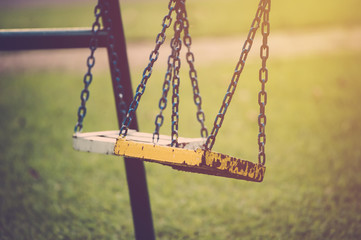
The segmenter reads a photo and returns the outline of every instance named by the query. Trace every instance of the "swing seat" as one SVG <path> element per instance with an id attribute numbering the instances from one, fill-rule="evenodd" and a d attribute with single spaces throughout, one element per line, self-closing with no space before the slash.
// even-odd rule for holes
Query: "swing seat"
<path id="1" fill-rule="evenodd" d="M 178 138 L 179 147 L 175 148 L 170 146 L 171 142 L 170 136 L 161 135 L 158 143 L 153 145 L 152 138 L 153 134 L 147 133 L 141 133 L 134 130 L 129 130 L 125 138 L 119 136 L 119 131 L 107 131 L 103 132 L 77 133 L 73 134 L 73 145 L 74 149 L 81 151 L 105 154 L 109 154 L 140 159 L 144 161 L 158 163 L 169 166 L 178 170 L 197 173 L 220 176 L 257 182 L 261 182 L 264 176 L 266 167 L 262 165 L 233 157 L 223 154 L 202 149 L 206 139 L 200 138 Z"/>

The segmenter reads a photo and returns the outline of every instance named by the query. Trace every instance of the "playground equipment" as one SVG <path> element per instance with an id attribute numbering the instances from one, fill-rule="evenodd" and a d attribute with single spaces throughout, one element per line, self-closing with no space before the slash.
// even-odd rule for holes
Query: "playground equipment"
<path id="1" fill-rule="evenodd" d="M 209 135 L 204 123 L 204 114 L 201 107 L 202 103 L 199 91 L 196 71 L 194 67 L 194 56 L 190 49 L 192 40 L 189 34 L 189 25 L 185 5 L 185 0 L 171 0 L 168 6 L 169 12 L 163 20 L 162 31 L 157 35 L 155 47 L 150 56 L 150 61 L 144 72 L 142 80 L 137 89 L 133 100 L 124 34 L 118 0 L 99 0 L 94 10 L 95 19 L 91 31 L 82 29 L 28 29 L 0 30 L 0 51 L 40 49 L 81 48 L 89 47 L 90 42 L 90 54 L 87 60 L 88 70 L 84 77 L 84 88 L 81 93 L 81 105 L 78 110 L 78 118 L 73 139 L 75 148 L 84 151 L 122 155 L 124 159 L 132 211 L 135 235 L 136 239 L 155 239 L 152 219 L 143 161 L 157 162 L 180 170 L 262 182 L 265 170 L 265 144 L 266 140 L 265 129 L 266 122 L 265 107 L 267 100 L 265 85 L 268 80 L 268 71 L 266 66 L 269 50 L 267 43 L 270 28 L 269 23 L 270 0 L 260 0 L 255 17 L 253 21 L 239 60 L 219 112 L 215 119 L 213 129 Z M 262 60 L 262 66 L 259 73 L 259 78 L 261 85 L 258 100 L 260 107 L 260 114 L 258 118 L 259 129 L 258 142 L 259 146 L 258 163 L 254 163 L 236 158 L 223 154 L 212 152 L 212 148 L 235 90 L 246 59 L 253 43 L 256 31 L 261 26 L 263 38 L 260 55 Z M 86 114 L 86 103 L 89 98 L 89 87 L 93 77 L 91 71 L 95 63 L 94 51 L 101 47 L 107 47 L 118 120 L 120 131 L 81 133 L 84 118 Z M 158 50 L 165 40 L 165 32 L 172 24 L 172 13 L 176 13 L 176 18 L 172 43 L 172 53 L 168 60 L 168 68 L 163 87 L 163 95 L 159 102 L 160 112 L 157 116 L 155 123 L 156 127 L 153 134 L 139 133 L 135 112 L 152 71 L 152 67 L 159 54 Z M 190 69 L 189 73 L 193 87 L 194 101 L 197 107 L 197 119 L 201 126 L 201 138 L 195 139 L 190 139 L 178 137 L 178 130 L 179 76 L 180 62 L 179 55 L 182 44 L 181 34 L 183 34 L 183 43 L 188 49 L 186 57 Z M 159 130 L 163 122 L 162 112 L 165 108 L 167 103 L 167 96 L 170 86 L 172 86 L 172 136 L 159 135 Z M 100 19 L 104 27 L 101 28 Z"/>
<path id="2" fill-rule="evenodd" d="M 194 65 L 194 56 L 191 50 L 192 39 L 189 33 L 189 24 L 186 11 L 185 0 L 170 0 L 168 7 L 169 13 L 163 18 L 162 29 L 156 38 L 156 44 L 149 57 L 149 63 L 144 70 L 142 79 L 136 90 L 135 95 L 126 112 L 126 105 L 122 98 L 127 94 L 119 81 L 117 87 L 121 91 L 118 95 L 120 99 L 118 107 L 123 117 L 120 133 L 110 132 L 80 133 L 86 112 L 85 104 L 89 97 L 89 92 L 88 88 L 91 81 L 90 71 L 94 64 L 94 56 L 96 37 L 99 27 L 98 14 L 93 27 L 94 37 L 91 42 L 91 53 L 88 59 L 88 70 L 84 78 L 84 88 L 81 93 L 81 105 L 78 112 L 78 121 L 75 127 L 75 132 L 73 136 L 74 148 L 78 150 L 123 156 L 161 164 L 173 167 L 175 169 L 191 172 L 207 174 L 258 182 L 262 182 L 265 172 L 265 163 L 266 159 L 265 150 L 266 137 L 265 132 L 266 119 L 265 108 L 267 101 L 267 94 L 265 90 L 265 86 L 268 79 L 268 71 L 266 64 L 269 54 L 268 39 L 270 28 L 269 22 L 270 0 L 261 0 L 259 4 L 247 38 L 245 42 L 239 59 L 219 111 L 215 119 L 213 128 L 209 136 L 204 123 L 205 115 L 201 107 L 202 102 L 198 85 L 197 74 Z M 259 71 L 259 80 L 261 84 L 261 90 L 258 95 L 258 101 L 260 108 L 258 119 L 259 132 L 258 137 L 259 152 L 258 157 L 258 164 L 212 151 L 218 132 L 221 127 L 227 110 L 230 104 L 240 76 L 244 68 L 246 60 L 252 46 L 255 35 L 259 27 L 261 27 L 263 39 L 260 49 L 260 54 L 262 65 Z M 164 43 L 166 36 L 166 30 L 171 26 L 173 12 L 176 16 L 173 27 L 174 34 L 170 42 L 171 53 L 168 59 L 168 65 L 163 86 L 163 93 L 159 103 L 160 113 L 156 116 L 154 134 L 142 133 L 129 129 L 142 96 L 145 91 L 147 82 L 151 76 L 154 63 L 158 60 L 160 46 Z M 197 119 L 201 126 L 201 138 L 194 139 L 182 138 L 178 137 L 179 107 L 179 87 L 180 81 L 179 72 L 181 65 L 180 54 L 182 45 L 187 47 L 186 59 L 189 67 L 189 75 L 193 89 L 193 98 L 197 108 Z M 172 86 L 172 95 L 171 136 L 160 135 L 159 131 L 164 121 L 163 111 L 167 105 L 167 95 Z M 95 12 L 100 13 L 101 7 L 97 5 Z"/>

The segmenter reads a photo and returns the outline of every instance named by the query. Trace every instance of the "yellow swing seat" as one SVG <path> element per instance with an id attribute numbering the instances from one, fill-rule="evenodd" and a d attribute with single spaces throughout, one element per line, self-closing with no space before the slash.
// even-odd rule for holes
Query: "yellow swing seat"
<path id="1" fill-rule="evenodd" d="M 77 133 L 73 135 L 73 145 L 74 149 L 81 151 L 115 155 L 140 159 L 144 161 L 158 163 L 169 166 L 175 169 L 190 172 L 220 176 L 257 182 L 262 182 L 265 172 L 265 166 L 259 164 L 229 156 L 224 154 L 202 149 L 206 139 L 202 138 L 178 138 L 179 147 L 175 148 L 170 146 L 171 140 L 169 136 L 161 135 L 157 145 L 152 142 L 152 134 L 138 132 L 134 130 L 129 130 L 126 137 L 119 136 L 119 131 L 92 132 L 90 133 Z"/>

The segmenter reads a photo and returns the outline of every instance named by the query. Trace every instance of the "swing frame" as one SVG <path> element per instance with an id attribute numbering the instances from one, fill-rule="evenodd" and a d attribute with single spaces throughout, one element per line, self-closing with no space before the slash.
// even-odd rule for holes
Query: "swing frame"
<path id="1" fill-rule="evenodd" d="M 7 30 L 0 31 L 0 50 L 10 51 L 15 50 L 47 49 L 72 48 L 84 48 L 89 47 L 89 42 L 91 38 L 91 31 L 87 30 L 71 29 L 55 29 L 51 30 L 37 29 L 25 29 L 27 30 L 16 29 L 15 31 Z M 122 154 L 120 150 L 116 153 L 127 155 L 124 159 L 126 169 L 130 199 L 132 209 L 135 234 L 136 239 L 154 239 L 154 231 L 147 188 L 144 165 L 142 160 L 147 159 L 136 159 L 132 154 L 125 151 Z M 124 88 L 127 93 L 125 100 L 128 106 L 133 98 L 128 63 L 125 44 L 125 40 L 119 4 L 118 0 L 99 0 L 99 2 L 109 4 L 110 6 L 110 14 L 113 24 L 121 31 L 114 31 L 115 40 L 114 41 L 115 50 L 120 57 L 122 62 L 121 69 Z M 204 170 L 198 160 L 198 168 L 191 167 L 180 164 L 171 166 L 174 168 L 190 172 L 194 172 L 217 175 L 218 171 L 210 172 L 209 169 Z M 111 52 L 107 44 L 106 38 L 109 32 L 104 31 L 100 31 L 98 38 L 98 47 L 106 47 L 108 51 L 108 55 L 110 60 Z M 119 104 L 118 99 L 117 80 L 114 74 L 114 67 L 109 60 L 116 106 Z M 111 143 L 119 150 L 123 145 L 129 147 L 129 142 L 121 137 Z M 210 167 L 215 167 L 220 164 L 217 159 L 228 157 L 225 155 L 215 153 L 214 161 L 209 162 Z M 257 174 L 264 174 L 266 168 L 261 164 L 256 164 L 259 169 Z M 122 115 L 117 108 L 118 123 L 120 128 L 122 125 Z M 135 115 L 130 127 L 133 129 L 138 129 Z M 175 152 L 175 148 L 163 147 L 158 148 Z M 79 134 L 74 134 L 73 138 L 75 142 L 80 140 Z M 202 161 L 207 163 L 207 158 L 202 156 Z M 258 177 L 259 182 L 263 180 L 263 175 L 262 178 Z M 268 58 L 268 48 L 265 51 Z M 108 152 L 114 155 L 114 150 Z"/>

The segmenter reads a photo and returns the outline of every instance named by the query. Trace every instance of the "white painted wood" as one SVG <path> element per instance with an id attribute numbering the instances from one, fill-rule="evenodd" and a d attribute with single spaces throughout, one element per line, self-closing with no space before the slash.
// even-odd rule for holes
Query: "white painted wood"
<path id="1" fill-rule="evenodd" d="M 119 135 L 119 131 L 115 130 L 115 131 L 90 132 L 84 133 L 75 133 L 73 136 L 73 149 L 80 151 L 96 153 L 112 155 L 114 150 L 115 142 Z M 194 150 L 198 148 L 202 148 L 205 143 L 206 139 L 200 138 L 183 138 L 178 138 L 179 147 L 182 148 Z M 147 144 L 153 144 L 152 140 L 153 134 L 149 133 L 144 133 L 138 132 L 134 130 L 129 130 L 126 139 L 132 141 L 139 142 Z M 166 146 L 170 146 L 171 140 L 171 136 L 161 135 L 159 141 L 156 145 Z"/>

